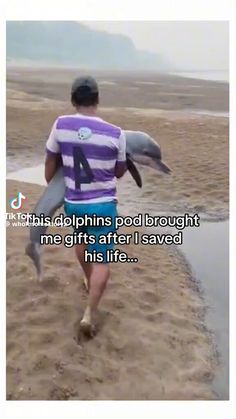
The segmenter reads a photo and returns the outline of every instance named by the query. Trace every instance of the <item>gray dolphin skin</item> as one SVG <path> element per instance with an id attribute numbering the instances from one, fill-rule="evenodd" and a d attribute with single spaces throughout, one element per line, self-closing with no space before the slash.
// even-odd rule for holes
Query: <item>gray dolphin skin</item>
<path id="1" fill-rule="evenodd" d="M 159 145 L 148 134 L 137 131 L 124 131 L 126 138 L 126 151 L 127 167 L 137 186 L 142 187 L 142 181 L 139 172 L 134 163 L 135 162 L 145 166 L 151 167 L 164 173 L 168 174 L 172 171 L 162 160 L 161 150 Z M 53 217 L 54 213 L 64 204 L 65 186 L 62 166 L 49 183 L 36 205 L 32 213 L 39 217 L 41 215 Z M 47 226 L 30 226 L 30 239 L 26 247 L 25 252 L 32 260 L 35 266 L 38 277 L 41 279 L 42 271 L 40 253 L 40 236 L 46 233 Z"/>
<path id="2" fill-rule="evenodd" d="M 34 208 L 33 213 L 37 216 L 43 215 L 52 217 L 58 208 L 59 208 L 63 205 L 65 190 L 65 185 L 64 181 L 63 170 L 61 166 L 53 178 L 45 189 L 42 195 Z M 31 258 L 35 266 L 37 274 L 39 279 L 41 279 L 42 269 L 41 265 L 40 250 L 40 239 L 41 235 L 46 233 L 47 227 L 48 226 L 43 225 L 39 226 L 30 226 L 30 239 L 25 249 L 25 253 Z"/>

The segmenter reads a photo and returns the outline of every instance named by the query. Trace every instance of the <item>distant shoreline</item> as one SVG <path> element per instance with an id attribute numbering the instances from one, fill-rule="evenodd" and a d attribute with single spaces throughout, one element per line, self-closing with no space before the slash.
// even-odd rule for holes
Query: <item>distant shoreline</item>
<path id="1" fill-rule="evenodd" d="M 172 75 L 185 78 L 189 78 L 193 79 L 202 80 L 212 81 L 222 83 L 229 83 L 229 71 L 223 70 L 209 70 L 207 71 L 196 70 L 192 71 L 183 71 L 170 72 L 169 75 Z"/>
<path id="2" fill-rule="evenodd" d="M 109 74 L 114 73 L 114 75 L 119 74 L 141 74 L 147 76 L 153 75 L 160 76 L 188 78 L 199 80 L 211 81 L 225 83 L 229 83 L 229 71 L 225 70 L 209 70 L 205 71 L 201 70 L 190 70 L 182 71 L 166 69 L 167 70 L 153 70 L 131 69 L 110 69 L 92 68 L 84 66 L 79 66 L 66 64 L 48 63 L 37 61 L 38 62 L 27 61 L 6 61 L 6 69 L 13 70 L 21 69 L 33 71 L 39 69 L 47 70 L 68 71 L 84 71 L 89 73 L 94 72 L 100 74 Z"/>

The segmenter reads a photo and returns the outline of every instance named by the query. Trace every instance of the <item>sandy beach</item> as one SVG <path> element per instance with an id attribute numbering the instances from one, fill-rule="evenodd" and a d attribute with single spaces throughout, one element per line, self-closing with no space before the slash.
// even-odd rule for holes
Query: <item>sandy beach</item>
<path id="1" fill-rule="evenodd" d="M 146 131 L 161 145 L 164 159 L 173 170 L 172 177 L 162 176 L 150 169 L 141 167 L 144 186 L 138 199 L 156 205 L 160 210 L 200 212 L 219 218 L 228 216 L 228 184 L 229 150 L 228 141 L 229 119 L 225 117 L 219 117 L 187 112 L 186 108 L 198 110 L 207 109 L 217 112 L 228 112 L 228 84 L 199 80 L 194 80 L 168 76 L 161 76 L 148 84 L 143 84 L 154 77 L 137 74 L 137 82 L 134 76 L 110 76 L 115 84 L 101 85 L 101 104 L 100 115 L 111 122 L 126 129 Z M 34 163 L 43 161 L 44 156 L 45 142 L 54 121 L 61 114 L 73 113 L 73 109 L 69 102 L 69 85 L 76 73 L 72 71 L 29 71 L 19 69 L 8 71 L 7 120 L 7 153 L 10 163 L 14 162 L 16 168 L 28 167 Z M 130 94 L 129 87 L 135 84 L 139 87 L 136 94 Z M 99 77 L 97 81 L 109 80 L 109 73 Z M 188 96 L 180 95 L 184 90 Z M 165 102 L 161 102 L 164 93 Z M 173 95 L 167 95 L 168 91 Z"/>
<path id="2" fill-rule="evenodd" d="M 111 266 L 112 277 L 97 317 L 98 333 L 94 340 L 76 339 L 79 320 L 86 300 L 86 294 L 82 284 L 82 274 L 72 250 L 61 246 L 44 247 L 44 276 L 42 284 L 38 283 L 32 263 L 23 253 L 28 236 L 28 228 L 10 225 L 7 229 L 7 399 L 16 400 L 122 400 L 208 400 L 217 399 L 211 384 L 218 367 L 213 338 L 205 323 L 205 303 L 191 275 L 190 269 L 181 256 L 167 246 L 122 246 L 130 257 L 138 257 L 138 264 L 116 264 Z M 167 76 L 120 75 L 97 74 L 101 87 L 102 100 L 100 114 L 106 119 L 124 128 L 146 131 L 158 141 L 162 148 L 164 160 L 172 167 L 172 177 L 164 177 L 147 168 L 140 168 L 144 185 L 142 190 L 136 190 L 128 174 L 119 184 L 120 210 L 130 213 L 146 210 L 152 212 L 200 212 L 215 219 L 228 218 L 228 138 L 229 118 L 210 115 L 201 115 L 196 112 L 205 109 L 214 112 L 228 112 L 228 88 L 226 84 Z M 70 81 L 75 71 L 29 70 L 16 68 L 8 70 L 7 116 L 7 143 L 8 171 L 33 165 L 43 161 L 45 142 L 52 125 L 58 115 L 73 112 L 68 101 Z M 7 180 L 7 202 L 21 190 L 27 197 L 23 212 L 31 212 L 43 189 L 40 185 Z M 65 229 L 51 229 L 55 232 L 66 233 Z M 8 204 L 7 212 L 12 212 Z"/>
<path id="3" fill-rule="evenodd" d="M 112 276 L 97 319 L 99 333 L 93 341 L 76 340 L 78 324 L 85 302 L 86 294 L 82 284 L 82 273 L 76 262 L 72 249 L 56 246 L 44 247 L 44 279 L 41 284 L 37 282 L 34 268 L 24 253 L 24 248 L 28 235 L 28 228 L 8 226 L 7 234 L 7 399 L 86 399 L 141 399 L 146 400 L 169 399 L 214 399 L 210 386 L 215 365 L 214 352 L 210 338 L 206 332 L 203 320 L 204 306 L 191 281 L 188 268 L 182 264 L 177 255 L 169 253 L 168 249 L 163 247 L 154 247 L 122 246 L 129 256 L 139 258 L 139 264 L 116 264 L 112 266 Z M 30 211 L 42 188 L 27 184 L 21 184 L 29 198 L 25 210 Z M 19 186 L 17 182 L 7 181 L 8 198 L 17 193 Z"/>

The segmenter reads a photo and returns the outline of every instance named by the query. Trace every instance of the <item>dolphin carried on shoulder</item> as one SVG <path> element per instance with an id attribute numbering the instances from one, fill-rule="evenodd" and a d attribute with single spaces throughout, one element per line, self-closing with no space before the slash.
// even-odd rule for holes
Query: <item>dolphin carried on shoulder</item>
<path id="1" fill-rule="evenodd" d="M 135 181 L 138 187 L 142 187 L 142 181 L 141 176 L 134 162 L 147 166 L 164 173 L 169 174 L 171 171 L 167 164 L 162 161 L 162 156 L 160 146 L 147 133 L 136 131 L 124 131 L 126 138 L 126 160 L 128 170 Z M 52 218 L 55 213 L 64 203 L 65 187 L 63 168 L 60 167 L 48 185 L 34 208 L 33 213 L 38 217 L 43 214 Z M 26 253 L 32 260 L 35 266 L 39 279 L 41 279 L 42 269 L 41 265 L 40 250 L 41 245 L 40 240 L 41 235 L 45 234 L 47 229 L 47 225 L 42 225 L 38 226 L 30 226 L 30 239 L 25 249 Z"/>

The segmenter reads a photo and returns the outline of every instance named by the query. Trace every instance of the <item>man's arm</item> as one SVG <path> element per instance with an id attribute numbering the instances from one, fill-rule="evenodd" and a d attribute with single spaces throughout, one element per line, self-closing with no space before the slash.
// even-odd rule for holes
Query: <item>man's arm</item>
<path id="1" fill-rule="evenodd" d="M 61 164 L 62 164 L 61 157 L 60 155 L 56 155 L 48 153 L 47 154 L 45 160 L 45 178 L 47 183 L 49 183 L 56 173 Z"/>
<path id="2" fill-rule="evenodd" d="M 127 171 L 126 156 L 126 138 L 124 133 L 122 130 L 119 140 L 119 147 L 118 156 L 115 168 L 115 175 L 117 178 L 121 178 L 125 173 Z"/>
<path id="3" fill-rule="evenodd" d="M 60 149 L 56 136 L 56 128 L 57 122 L 56 120 L 53 126 L 49 137 L 46 144 L 46 148 L 45 169 L 45 178 L 47 182 L 48 183 L 49 183 L 57 171 L 57 170 L 62 163 Z"/>

